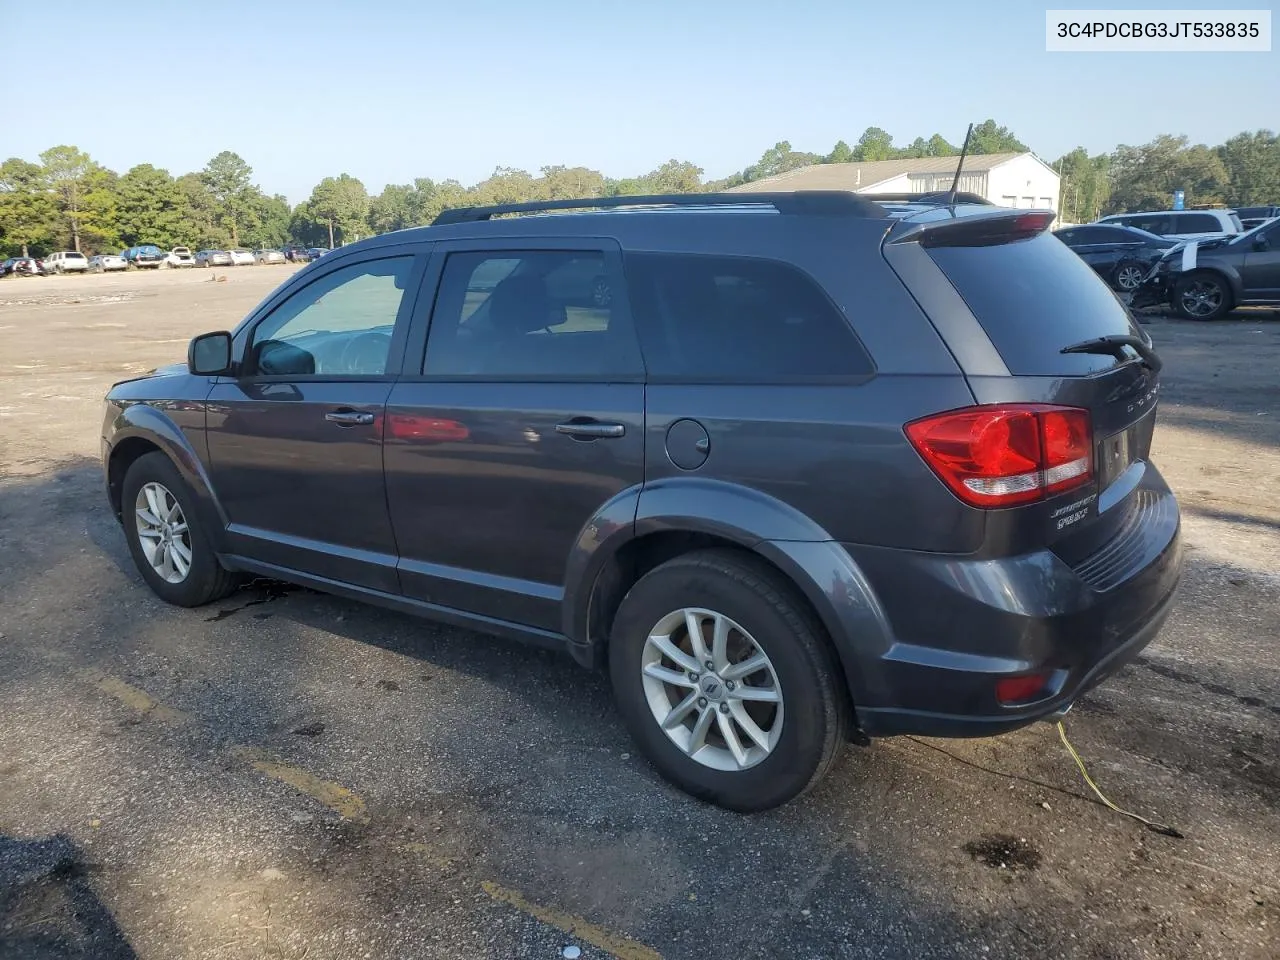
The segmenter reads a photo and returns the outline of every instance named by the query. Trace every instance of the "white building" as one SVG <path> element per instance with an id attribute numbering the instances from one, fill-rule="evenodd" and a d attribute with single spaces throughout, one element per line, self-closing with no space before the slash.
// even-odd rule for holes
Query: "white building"
<path id="1" fill-rule="evenodd" d="M 951 156 L 812 165 L 732 188 L 731 192 L 786 192 L 798 190 L 846 190 L 862 193 L 921 193 L 950 190 L 959 158 Z M 1000 206 L 1059 210 L 1060 177 L 1052 168 L 1030 152 L 966 156 L 958 187 L 959 191 L 977 194 Z"/>

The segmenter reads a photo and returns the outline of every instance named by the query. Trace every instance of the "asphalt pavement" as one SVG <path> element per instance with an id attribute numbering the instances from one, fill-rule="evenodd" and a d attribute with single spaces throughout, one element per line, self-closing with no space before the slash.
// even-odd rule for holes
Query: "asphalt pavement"
<path id="1" fill-rule="evenodd" d="M 287 267 L 175 273 L 0 282 L 0 958 L 60 958 L 559 958 L 572 946 L 586 959 L 1030 957 L 1275 959 L 1280 950 L 1280 332 L 1270 314 L 1205 326 L 1155 318 L 1148 327 L 1167 361 L 1155 457 L 1181 499 L 1189 553 L 1186 576 L 1172 621 L 1142 657 L 1069 713 L 1065 729 L 1103 791 L 1120 806 L 1177 828 L 1170 837 L 1105 808 L 1089 791 L 1052 725 L 985 740 L 897 739 L 856 748 L 817 791 L 777 812 L 743 817 L 696 802 L 660 781 L 623 734 L 605 680 L 558 655 L 263 581 L 209 608 L 187 611 L 163 605 L 141 583 L 103 496 L 96 456 L 100 394 L 111 381 L 184 354 L 189 335 L 230 325 L 286 275 Z"/>

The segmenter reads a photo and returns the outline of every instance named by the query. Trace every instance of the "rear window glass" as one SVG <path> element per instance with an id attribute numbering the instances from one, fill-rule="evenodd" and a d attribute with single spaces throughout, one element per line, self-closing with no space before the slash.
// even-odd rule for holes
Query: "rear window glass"
<path id="1" fill-rule="evenodd" d="M 1031 239 L 995 245 L 932 247 L 928 251 L 976 316 L 1013 375 L 1080 375 L 1112 367 L 1117 362 L 1110 356 L 1060 353 L 1063 347 L 1105 335 L 1137 333 L 1125 308 L 1089 265 L 1049 233 Z"/>
<path id="2" fill-rule="evenodd" d="M 1174 233 L 1223 232 L 1223 225 L 1217 217 L 1211 214 L 1179 214 L 1173 216 L 1174 224 Z"/>
<path id="3" fill-rule="evenodd" d="M 706 381 L 759 382 L 867 375 L 873 371 L 872 363 L 846 320 L 814 279 L 787 263 L 764 259 L 684 254 L 626 254 L 625 265 L 641 342 L 650 376 L 691 382 Z"/>

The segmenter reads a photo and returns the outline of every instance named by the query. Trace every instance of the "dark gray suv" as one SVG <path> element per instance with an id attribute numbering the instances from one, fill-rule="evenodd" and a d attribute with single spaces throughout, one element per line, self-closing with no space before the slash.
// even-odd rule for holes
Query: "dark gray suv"
<path id="1" fill-rule="evenodd" d="M 1160 362 L 1125 308 L 1091 269 L 1047 231 L 1052 213 L 827 192 L 563 201 L 445 212 L 434 225 L 358 241 L 297 272 L 234 330 L 193 339 L 186 363 L 116 385 L 107 396 L 102 449 L 109 496 L 143 579 L 165 601 L 192 607 L 225 595 L 243 573 L 275 577 L 435 619 L 567 649 L 582 665 L 608 667 L 623 721 L 657 770 L 691 794 L 745 812 L 784 803 L 817 782 L 850 739 L 903 734 L 974 736 L 1001 733 L 1060 712 L 1149 643 L 1169 612 L 1181 568 L 1178 506 L 1150 458 Z"/>

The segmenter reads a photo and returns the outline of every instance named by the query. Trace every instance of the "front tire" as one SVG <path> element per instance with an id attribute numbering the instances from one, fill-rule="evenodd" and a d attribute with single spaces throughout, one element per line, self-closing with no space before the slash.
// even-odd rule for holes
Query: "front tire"
<path id="1" fill-rule="evenodd" d="M 1114 275 L 1114 287 L 1122 292 L 1131 293 L 1138 289 L 1150 268 L 1138 261 L 1130 260 L 1123 260 L 1117 265 Z"/>
<path id="2" fill-rule="evenodd" d="M 1176 284 L 1172 298 L 1174 309 L 1184 319 L 1198 321 L 1216 321 L 1226 315 L 1232 307 L 1230 290 L 1224 278 L 1214 272 L 1196 272 L 1180 279 Z"/>
<path id="3" fill-rule="evenodd" d="M 609 645 L 609 668 L 619 711 L 636 744 L 663 777 L 691 795 L 737 812 L 755 812 L 778 806 L 806 792 L 824 777 L 847 743 L 851 712 L 838 666 L 821 628 L 787 582 L 756 558 L 727 550 L 693 552 L 661 565 L 641 578 L 624 597 L 614 622 Z"/>
<path id="4" fill-rule="evenodd" d="M 127 470 L 122 487 L 122 520 L 130 552 L 141 575 L 153 592 L 168 603 L 186 607 L 200 606 L 224 597 L 235 589 L 239 578 L 221 566 L 205 534 L 198 512 L 196 496 L 167 456 L 157 451 L 138 458 Z"/>

